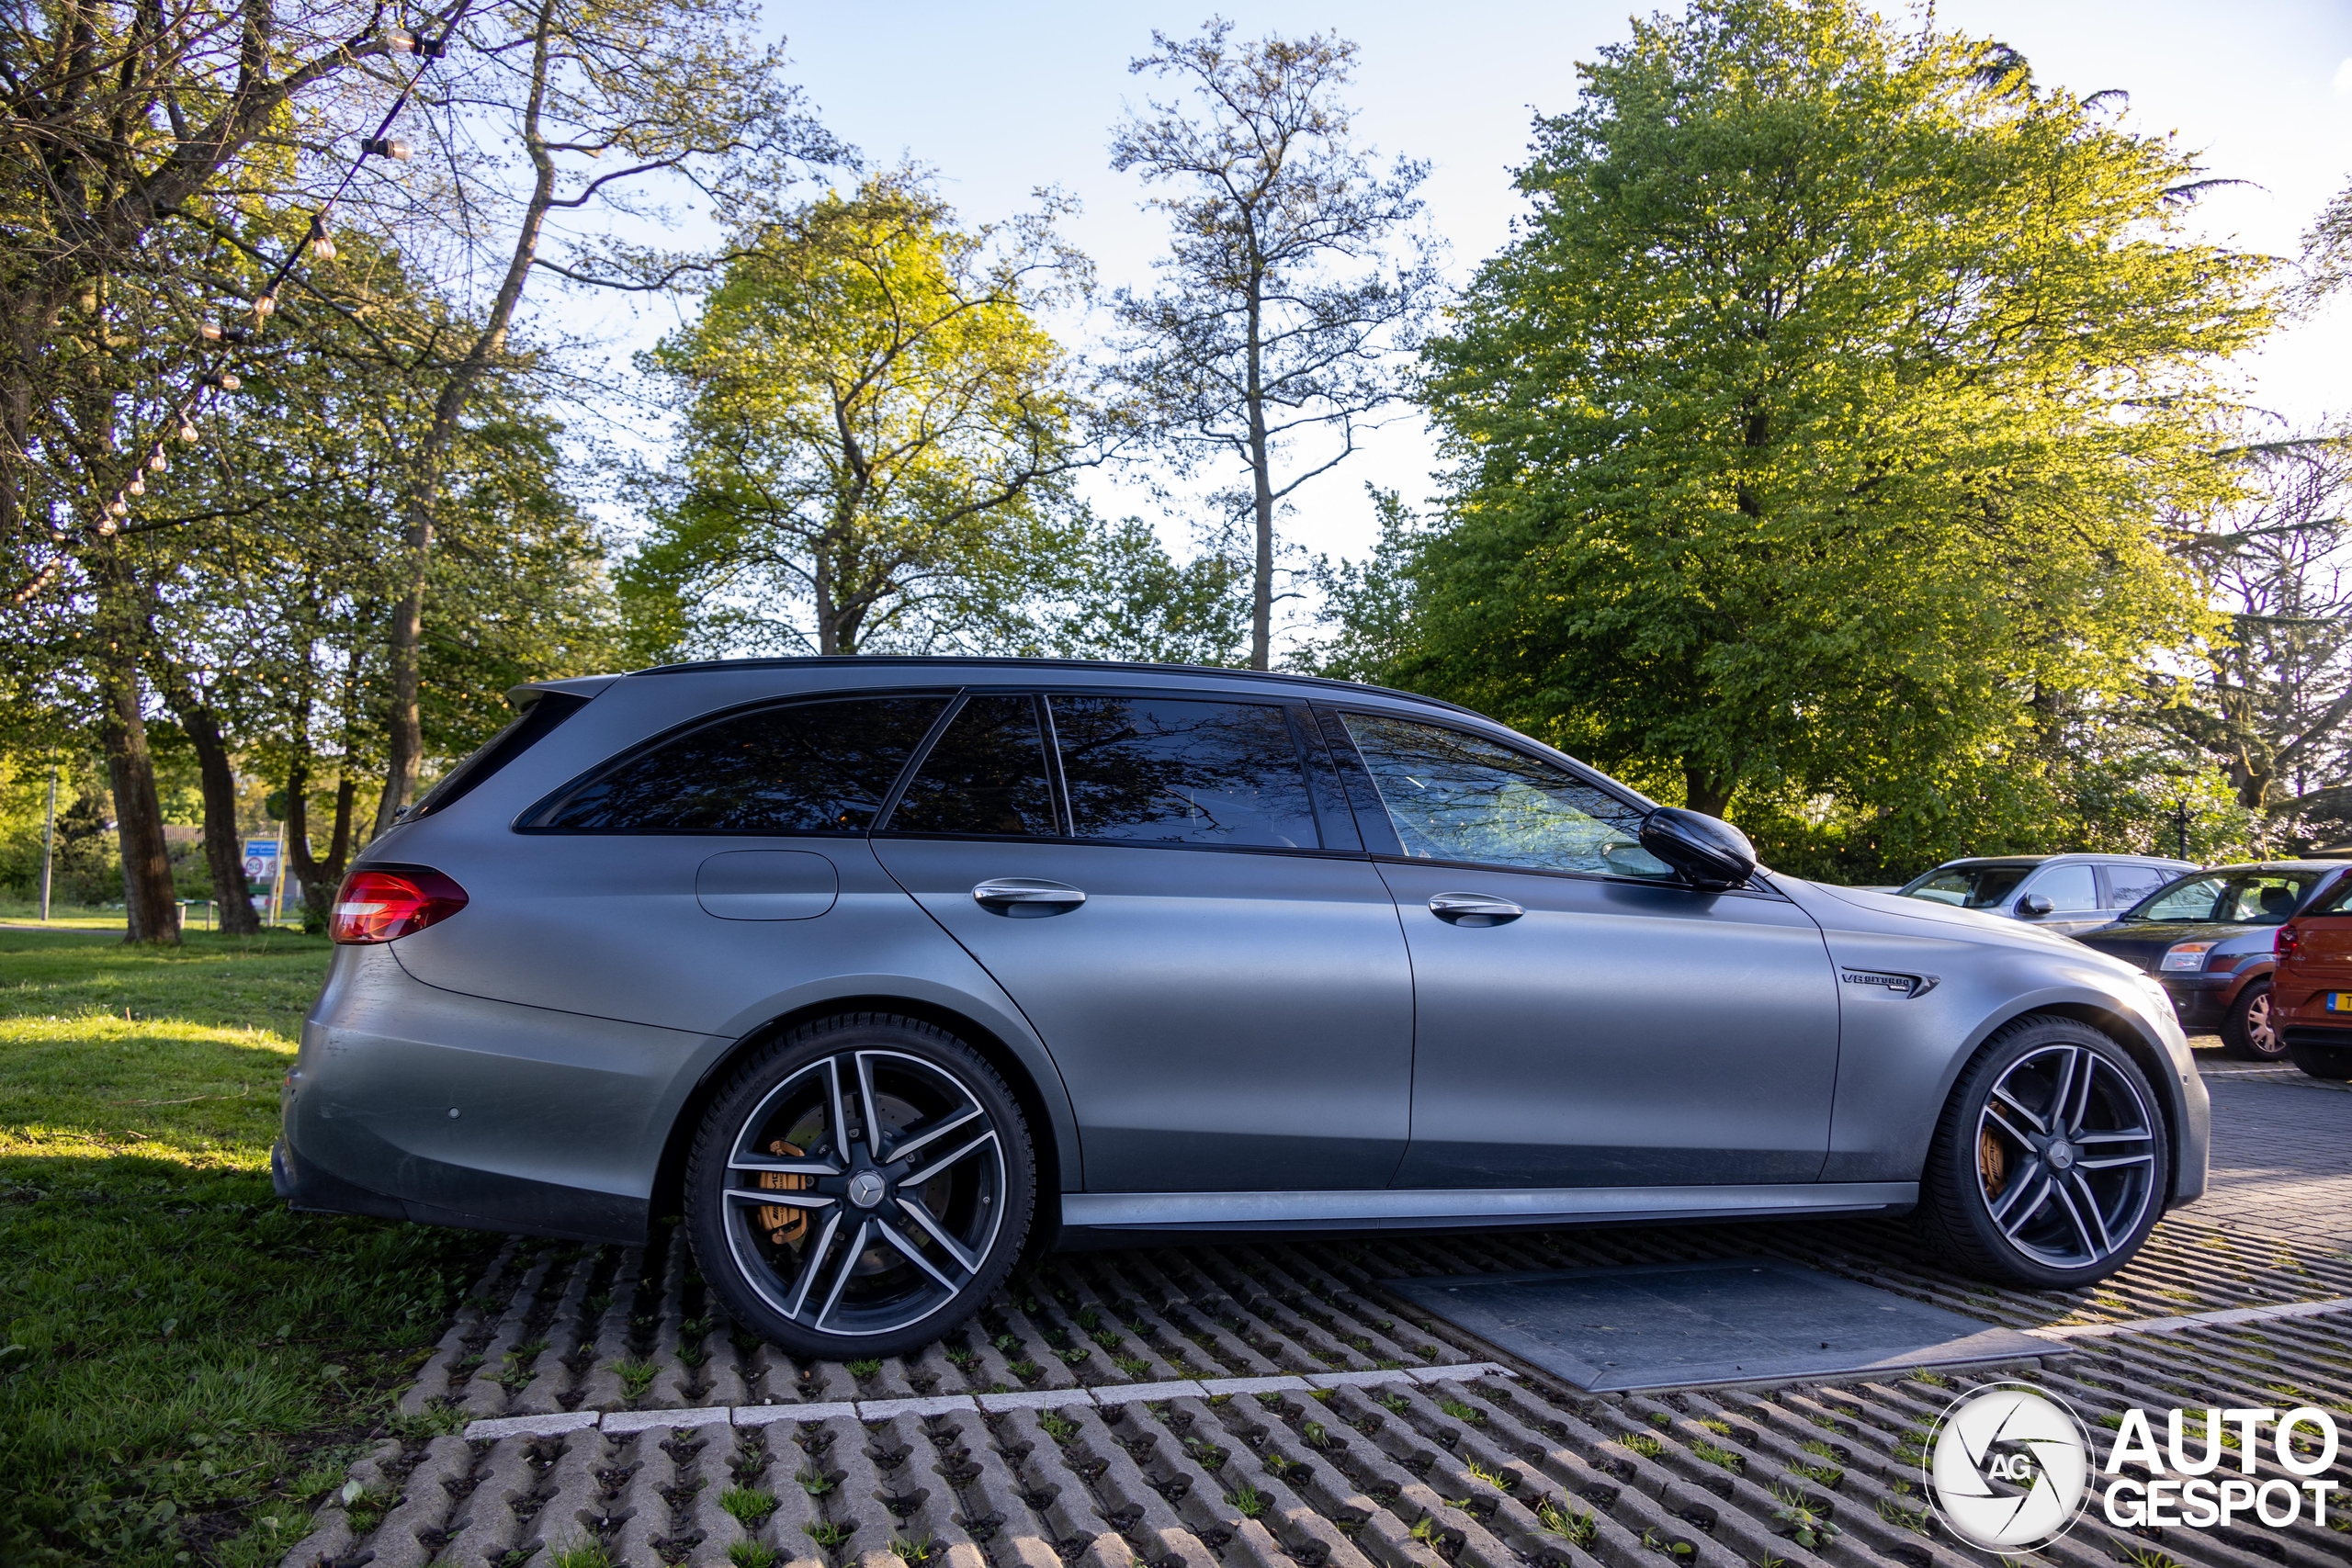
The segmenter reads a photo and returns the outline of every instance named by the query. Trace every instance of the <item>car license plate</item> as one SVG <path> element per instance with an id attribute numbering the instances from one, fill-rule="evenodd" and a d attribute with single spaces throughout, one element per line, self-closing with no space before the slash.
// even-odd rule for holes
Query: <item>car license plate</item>
<path id="1" fill-rule="evenodd" d="M 2352 992 L 2335 991 L 2326 994 L 2325 1002 L 2325 1010 L 2332 1012 L 2352 1012 Z"/>

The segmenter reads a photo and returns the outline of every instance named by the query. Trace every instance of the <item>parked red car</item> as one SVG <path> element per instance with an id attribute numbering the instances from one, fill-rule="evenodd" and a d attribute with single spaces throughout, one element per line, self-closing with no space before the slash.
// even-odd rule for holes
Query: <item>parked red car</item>
<path id="1" fill-rule="evenodd" d="M 2352 879 L 2344 879 L 2277 930 L 2274 942 L 2277 957 L 2272 996 L 2272 1020 L 2294 1065 L 2312 1077 L 2338 1081 L 2352 1081 Z"/>

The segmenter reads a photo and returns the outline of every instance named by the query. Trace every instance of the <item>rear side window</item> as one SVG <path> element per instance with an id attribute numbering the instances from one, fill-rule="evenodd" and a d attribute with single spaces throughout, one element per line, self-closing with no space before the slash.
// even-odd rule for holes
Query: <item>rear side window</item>
<path id="1" fill-rule="evenodd" d="M 942 695 L 847 699 L 794 704 L 734 715 L 671 739 L 600 772 L 537 814 L 527 826 L 539 829 L 621 832 L 862 833 L 868 829 L 888 791 L 949 701 Z"/>
<path id="2" fill-rule="evenodd" d="M 2107 907 L 2120 908 L 2134 905 L 2180 873 L 2176 868 L 2127 864 L 2109 864 L 2101 868 L 2110 889 Z"/>
<path id="3" fill-rule="evenodd" d="M 1132 841 L 1302 849 L 1319 848 L 1316 819 L 1299 750 L 1285 712 L 1280 705 L 1153 697 L 1056 695 L 1050 702 L 1074 832 L 1080 838 Z"/>
<path id="4" fill-rule="evenodd" d="M 2337 882 L 2320 897 L 2304 913 L 2312 915 L 2341 915 L 2352 912 L 2352 875 L 2347 875 Z"/>
<path id="5" fill-rule="evenodd" d="M 491 739 L 462 761 L 417 801 L 404 819 L 422 818 L 450 806 L 482 784 L 539 741 L 589 700 L 573 693 L 542 693 Z"/>
<path id="6" fill-rule="evenodd" d="M 891 831 L 951 833 L 1021 837 L 1059 834 L 1035 697 L 1021 695 L 975 695 L 963 705 L 923 761 L 888 820 Z"/>

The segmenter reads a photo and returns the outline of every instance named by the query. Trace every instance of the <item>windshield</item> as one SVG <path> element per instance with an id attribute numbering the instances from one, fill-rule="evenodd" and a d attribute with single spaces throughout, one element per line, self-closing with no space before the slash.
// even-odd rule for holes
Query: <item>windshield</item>
<path id="1" fill-rule="evenodd" d="M 2225 872 L 2189 876 L 2160 889 L 2121 917 L 2126 922 L 2208 923 L 2281 925 L 2323 875 L 2320 872 Z"/>
<path id="2" fill-rule="evenodd" d="M 1986 908 L 2001 905 L 2034 868 L 2034 863 L 2011 863 L 1941 866 L 1900 889 L 1900 896 L 1928 900 L 1966 908 Z"/>

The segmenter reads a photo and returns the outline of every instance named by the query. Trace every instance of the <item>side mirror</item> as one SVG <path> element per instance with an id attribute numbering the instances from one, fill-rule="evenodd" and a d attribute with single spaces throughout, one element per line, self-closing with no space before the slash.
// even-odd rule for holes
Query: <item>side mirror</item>
<path id="1" fill-rule="evenodd" d="M 1715 818 L 1680 808 L 1660 807 L 1645 818 L 1639 833 L 1641 847 L 1680 874 L 1692 886 L 1710 891 L 1724 889 L 1747 881 L 1758 864 L 1752 844 L 1737 829 Z"/>
<path id="2" fill-rule="evenodd" d="M 2049 915 L 2054 909 L 2052 900 L 2045 896 L 2038 894 L 2028 894 L 2019 898 L 2015 908 L 2018 915 L 2023 918 L 2039 918 Z"/>

